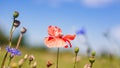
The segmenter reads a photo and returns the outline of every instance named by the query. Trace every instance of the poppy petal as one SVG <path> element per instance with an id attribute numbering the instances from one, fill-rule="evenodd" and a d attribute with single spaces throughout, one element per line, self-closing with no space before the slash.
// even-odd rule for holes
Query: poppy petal
<path id="1" fill-rule="evenodd" d="M 49 36 L 48 39 L 49 40 L 53 39 L 53 37 Z"/>
<path id="2" fill-rule="evenodd" d="M 59 38 L 55 38 L 48 40 L 50 38 L 46 37 L 44 40 L 45 43 L 49 48 L 54 47 L 63 47 L 67 45 L 67 43 L 63 40 Z"/>
<path id="3" fill-rule="evenodd" d="M 57 36 L 55 37 L 60 36 L 62 35 L 62 31 L 59 27 L 55 26 L 49 26 L 48 29 L 48 34 L 51 36 Z"/>
<path id="4" fill-rule="evenodd" d="M 63 39 L 72 40 L 74 40 L 76 36 L 75 34 L 73 35 L 67 35 L 63 37 Z"/>
<path id="5" fill-rule="evenodd" d="M 69 44 L 71 49 L 72 45 L 71 42 L 68 40 L 67 41 Z"/>
<path id="6" fill-rule="evenodd" d="M 64 47 L 64 48 L 68 48 L 68 45 L 67 45 L 65 46 Z"/>

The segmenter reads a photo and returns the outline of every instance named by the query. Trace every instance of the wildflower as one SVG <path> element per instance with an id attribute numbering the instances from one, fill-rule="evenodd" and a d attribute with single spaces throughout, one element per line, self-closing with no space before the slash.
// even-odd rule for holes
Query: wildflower
<path id="1" fill-rule="evenodd" d="M 19 16 L 19 12 L 15 11 L 13 15 L 14 18 L 17 18 Z"/>
<path id="2" fill-rule="evenodd" d="M 24 26 L 21 30 L 21 32 L 22 34 L 26 32 L 27 30 Z"/>
<path id="3" fill-rule="evenodd" d="M 48 29 L 48 35 L 50 36 L 46 37 L 45 37 L 44 41 L 45 43 L 49 48 L 54 47 L 59 47 L 57 48 L 62 47 L 68 48 L 66 47 L 68 47 L 67 42 L 70 46 L 71 48 L 72 46 L 72 45 L 70 41 L 70 40 L 74 40 L 74 39 L 76 35 L 75 34 L 73 35 L 67 35 L 63 36 L 62 31 L 59 27 L 55 26 L 49 26 Z"/>
<path id="4" fill-rule="evenodd" d="M 11 53 L 11 56 L 17 55 L 21 55 L 21 52 L 18 50 L 14 48 L 6 47 L 6 50 Z"/>
<path id="5" fill-rule="evenodd" d="M 85 33 L 86 33 L 84 28 L 83 28 L 80 30 L 76 31 L 77 36 L 78 35 L 83 34 L 81 35 L 85 35 Z"/>

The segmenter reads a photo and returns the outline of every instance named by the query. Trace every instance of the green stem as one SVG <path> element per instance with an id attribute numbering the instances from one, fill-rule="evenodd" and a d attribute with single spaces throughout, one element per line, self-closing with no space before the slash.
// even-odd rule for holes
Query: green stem
<path id="1" fill-rule="evenodd" d="M 19 66 L 19 68 L 22 68 L 22 66 Z"/>
<path id="2" fill-rule="evenodd" d="M 18 40 L 16 47 L 17 50 L 19 46 L 22 38 L 23 34 L 21 33 Z"/>
<path id="3" fill-rule="evenodd" d="M 12 40 L 13 28 L 15 26 L 13 26 L 15 19 L 14 17 L 13 20 L 12 26 L 10 32 L 9 44 L 9 46 L 10 48 L 12 44 Z"/>
<path id="4" fill-rule="evenodd" d="M 91 63 L 91 68 L 93 67 L 93 63 Z"/>
<path id="5" fill-rule="evenodd" d="M 20 42 L 22 38 L 22 34 L 20 34 L 17 44 L 16 49 L 18 49 Z M 10 59 L 8 63 L 8 68 L 12 60 L 15 56 L 11 57 L 10 58 Z M 10 56 L 11 56 L 11 55 L 10 54 Z"/>
<path id="6" fill-rule="evenodd" d="M 29 65 L 31 65 L 31 62 L 33 61 L 29 61 Z"/>
<path id="7" fill-rule="evenodd" d="M 7 51 L 3 59 L 2 63 L 1 68 L 4 68 L 4 66 L 8 53 Z"/>
<path id="8" fill-rule="evenodd" d="M 10 58 L 8 64 L 8 68 L 10 64 L 13 57 L 12 58 L 10 54 Z"/>
<path id="9" fill-rule="evenodd" d="M 76 64 L 77 56 L 77 52 L 75 56 L 75 60 L 74 67 L 72 68 L 75 68 Z"/>
<path id="10" fill-rule="evenodd" d="M 13 20 L 12 26 L 10 32 L 9 45 L 10 48 L 12 44 L 12 38 L 13 30 L 13 26 L 15 19 L 14 17 Z M 4 64 L 5 64 L 8 53 L 9 52 L 6 52 L 2 62 L 1 68 L 4 68 Z"/>
<path id="11" fill-rule="evenodd" d="M 57 64 L 56 62 L 56 68 L 58 68 L 59 56 L 59 49 L 58 47 L 57 54 L 57 62 L 56 60 Z"/>

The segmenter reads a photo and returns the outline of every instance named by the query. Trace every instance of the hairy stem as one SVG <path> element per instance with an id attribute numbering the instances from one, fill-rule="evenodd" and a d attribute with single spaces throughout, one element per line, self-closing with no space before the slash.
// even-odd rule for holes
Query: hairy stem
<path id="1" fill-rule="evenodd" d="M 56 62 L 56 68 L 58 68 L 59 56 L 59 47 L 57 50 L 57 62 L 56 60 L 57 64 Z"/>
<path id="2" fill-rule="evenodd" d="M 75 60 L 74 67 L 73 68 L 77 67 L 76 66 L 77 54 L 77 52 L 75 56 Z"/>

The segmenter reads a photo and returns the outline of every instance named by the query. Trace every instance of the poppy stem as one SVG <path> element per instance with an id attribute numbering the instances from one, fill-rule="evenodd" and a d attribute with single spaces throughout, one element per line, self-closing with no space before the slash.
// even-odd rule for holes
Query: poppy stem
<path id="1" fill-rule="evenodd" d="M 9 45 L 10 48 L 12 44 L 12 35 L 14 31 L 13 26 L 15 19 L 14 17 L 13 20 L 12 26 L 10 32 Z M 1 68 L 4 68 L 4 64 L 5 64 L 8 53 L 8 50 L 5 54 L 3 59 Z"/>
<path id="2" fill-rule="evenodd" d="M 13 57 L 10 57 L 8 64 L 8 68 L 10 65 L 11 61 Z"/>
<path id="3" fill-rule="evenodd" d="M 17 50 L 19 46 L 22 38 L 23 34 L 21 33 L 18 40 L 16 47 Z"/>
<path id="4" fill-rule="evenodd" d="M 12 43 L 12 36 L 15 29 L 13 25 L 15 20 L 15 18 L 13 18 L 13 21 L 12 26 L 10 32 L 9 44 L 9 47 L 11 47 Z"/>
<path id="5" fill-rule="evenodd" d="M 56 68 L 58 68 L 59 56 L 59 47 L 57 50 L 57 62 L 56 60 L 57 64 L 56 62 Z"/>
<path id="6" fill-rule="evenodd" d="M 72 68 L 75 68 L 76 64 L 77 56 L 77 52 L 75 56 L 75 60 L 74 67 Z"/>
<path id="7" fill-rule="evenodd" d="M 91 63 L 90 67 L 92 68 L 93 67 L 93 63 Z"/>

